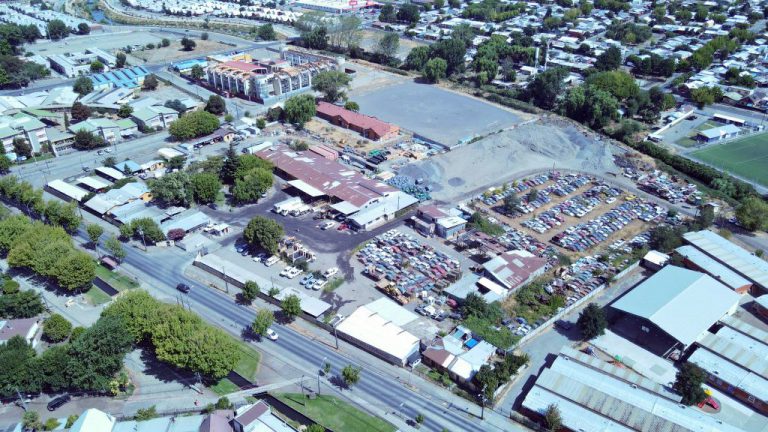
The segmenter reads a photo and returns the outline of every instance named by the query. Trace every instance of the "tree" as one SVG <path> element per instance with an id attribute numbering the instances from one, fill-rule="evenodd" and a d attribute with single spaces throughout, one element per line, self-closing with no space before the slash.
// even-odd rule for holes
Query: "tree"
<path id="1" fill-rule="evenodd" d="M 145 291 L 136 289 L 126 292 L 102 311 L 102 317 L 116 317 L 121 319 L 125 324 L 126 329 L 135 343 L 142 343 L 148 341 L 152 330 L 158 321 L 160 310 L 164 305 Z"/>
<path id="2" fill-rule="evenodd" d="M 78 24 L 78 34 L 83 35 L 87 35 L 89 34 L 91 29 L 90 29 L 89 25 L 83 22 L 82 22 Z"/>
<path id="3" fill-rule="evenodd" d="M 115 56 L 116 60 L 115 67 L 119 69 L 124 67 L 126 66 L 127 58 L 126 54 L 122 52 L 117 52 Z"/>
<path id="4" fill-rule="evenodd" d="M 70 291 L 76 291 L 88 287 L 94 279 L 96 263 L 86 252 L 74 251 L 57 261 L 54 273 L 59 286 L 64 289 Z"/>
<path id="5" fill-rule="evenodd" d="M 704 86 L 691 90 L 691 99 L 701 108 L 707 105 L 710 105 L 721 100 L 723 96 L 722 90 L 718 87 L 714 86 L 712 87 L 708 87 Z"/>
<path id="6" fill-rule="evenodd" d="M 755 196 L 750 196 L 742 200 L 741 204 L 737 207 L 735 214 L 737 220 L 741 226 L 750 231 L 764 230 L 768 230 L 768 203 Z"/>
<path id="7" fill-rule="evenodd" d="M 253 322 L 251 327 L 254 334 L 261 336 L 265 334 L 268 328 L 273 324 L 274 320 L 274 315 L 272 311 L 268 309 L 259 309 Z"/>
<path id="8" fill-rule="evenodd" d="M 288 320 L 293 320 L 296 316 L 300 315 L 302 311 L 301 306 L 301 302 L 298 296 L 291 294 L 283 299 L 281 302 L 281 309 L 283 313 Z"/>
<path id="9" fill-rule="evenodd" d="M 32 290 L 27 290 L 12 294 L 5 294 L 0 297 L 0 317 L 13 319 L 22 318 L 30 318 L 43 312 L 44 308 L 40 295 Z"/>
<path id="10" fill-rule="evenodd" d="M 147 217 L 148 218 L 140 218 L 136 219 L 131 222 L 131 228 L 133 232 L 143 238 L 143 241 L 147 241 L 154 243 L 165 240 L 165 236 L 157 222 L 152 219 Z"/>
<path id="11" fill-rule="evenodd" d="M 293 96 L 286 101 L 284 110 L 287 121 L 295 125 L 300 128 L 315 116 L 316 112 L 316 106 L 314 97 L 310 95 L 305 94 L 303 95 Z"/>
<path id="12" fill-rule="evenodd" d="M 35 411 L 26 411 L 23 415 L 22 419 L 22 423 L 23 427 L 27 430 L 35 431 L 37 430 L 41 430 L 43 426 L 39 413 Z"/>
<path id="13" fill-rule="evenodd" d="M 258 295 L 260 292 L 260 288 L 258 284 L 254 281 L 246 281 L 242 289 L 242 299 L 249 304 L 258 297 Z"/>
<path id="14" fill-rule="evenodd" d="M 99 225 L 95 223 L 86 225 L 86 231 L 90 242 L 94 247 L 97 246 L 98 242 L 100 238 L 104 232 L 104 229 Z"/>
<path id="15" fill-rule="evenodd" d="M 270 171 L 260 168 L 256 168 L 245 175 L 236 179 L 231 190 L 233 201 L 238 204 L 243 204 L 255 202 L 272 186 L 273 181 L 273 177 Z"/>
<path id="16" fill-rule="evenodd" d="M 90 108 L 80 102 L 74 102 L 70 110 L 73 120 L 77 122 L 82 121 L 88 119 L 91 113 Z"/>
<path id="17" fill-rule="evenodd" d="M 420 413 L 418 414 L 417 414 L 414 420 L 419 427 L 424 423 L 425 419 L 424 415 Z"/>
<path id="18" fill-rule="evenodd" d="M 224 100 L 221 96 L 215 95 L 211 95 L 208 100 L 204 109 L 208 112 L 215 115 L 223 115 L 226 111 L 226 105 Z"/>
<path id="19" fill-rule="evenodd" d="M 544 413 L 544 417 L 547 429 L 550 431 L 559 431 L 562 427 L 562 419 L 560 411 L 556 404 L 549 404 Z"/>
<path id="20" fill-rule="evenodd" d="M 149 74 L 144 80 L 142 85 L 142 89 L 151 91 L 156 90 L 159 84 L 157 77 L 153 74 Z"/>
<path id="21" fill-rule="evenodd" d="M 324 432 L 326 431 L 325 427 L 322 426 L 316 423 L 313 423 L 307 427 L 306 432 Z"/>
<path id="22" fill-rule="evenodd" d="M 447 63 L 446 76 L 450 76 L 464 71 L 465 59 L 467 48 L 467 41 L 454 37 L 449 38 L 435 43 L 430 46 L 430 57 L 433 58 L 438 57 L 444 60 Z"/>
<path id="23" fill-rule="evenodd" d="M 709 227 L 713 224 L 715 217 L 714 210 L 712 206 L 704 206 L 699 208 L 699 211 L 696 220 L 697 224 L 700 229 L 705 229 Z"/>
<path id="24" fill-rule="evenodd" d="M 185 37 L 181 39 L 181 44 L 185 52 L 186 51 L 192 51 L 196 47 L 196 43 L 192 40 L 186 37 Z"/>
<path id="25" fill-rule="evenodd" d="M 55 343 L 63 341 L 70 335 L 72 328 L 72 324 L 65 318 L 61 315 L 53 313 L 49 318 L 44 321 L 43 328 L 43 334 L 46 338 L 48 340 Z"/>
<path id="26" fill-rule="evenodd" d="M 345 109 L 356 112 L 359 112 L 360 108 L 358 103 L 353 101 L 346 101 L 344 107 Z"/>
<path id="27" fill-rule="evenodd" d="M 253 247 L 263 249 L 273 254 L 277 252 L 278 242 L 284 236 L 283 228 L 275 221 L 263 216 L 256 216 L 249 222 L 244 231 L 244 239 Z"/>
<path id="28" fill-rule="evenodd" d="M 48 23 L 46 27 L 49 38 L 54 41 L 66 38 L 69 34 L 69 29 L 63 21 L 58 19 L 54 19 Z"/>
<path id="29" fill-rule="evenodd" d="M 551 110 L 556 106 L 558 98 L 562 93 L 563 89 L 563 80 L 567 75 L 567 71 L 562 68 L 553 68 L 537 74 L 534 78 L 528 85 L 527 90 L 534 104 L 539 107 L 544 109 Z"/>
<path id="30" fill-rule="evenodd" d="M 590 303 L 580 314 L 577 323 L 580 327 L 582 336 L 584 340 L 590 340 L 604 333 L 607 323 L 604 310 L 594 303 Z"/>
<path id="31" fill-rule="evenodd" d="M 202 40 L 208 40 L 209 38 L 209 34 L 206 32 L 202 32 L 200 38 Z"/>
<path id="32" fill-rule="evenodd" d="M 410 24 L 417 24 L 420 18 L 419 6 L 411 3 L 407 3 L 400 6 L 396 16 L 398 21 L 403 22 Z"/>
<path id="33" fill-rule="evenodd" d="M 379 17 L 379 21 L 386 23 L 395 23 L 397 19 L 397 15 L 395 9 L 393 5 L 389 3 L 385 3 L 381 8 Z"/>
<path id="34" fill-rule="evenodd" d="M 350 365 L 346 365 L 342 370 L 342 378 L 346 385 L 349 387 L 358 383 L 360 379 L 361 368 Z"/>
<path id="35" fill-rule="evenodd" d="M 595 87 L 601 90 L 607 91 L 617 99 L 623 101 L 637 96 L 640 92 L 639 87 L 632 76 L 626 72 L 621 70 L 600 72 L 591 74 L 586 80 L 586 85 Z"/>
<path id="36" fill-rule="evenodd" d="M 659 251 L 667 253 L 672 251 L 681 245 L 682 245 L 682 235 L 680 231 L 667 225 L 661 225 L 651 229 L 649 246 Z"/>
<path id="37" fill-rule="evenodd" d="M 606 50 L 599 56 L 598 56 L 595 64 L 595 68 L 600 71 L 606 71 L 618 69 L 621 65 L 622 59 L 622 55 L 620 49 L 614 46 L 611 46 Z"/>
<path id="38" fill-rule="evenodd" d="M 319 26 L 309 30 L 301 32 L 301 39 L 304 45 L 308 48 L 320 50 L 324 50 L 328 47 L 327 30 L 325 26 Z"/>
<path id="39" fill-rule="evenodd" d="M 93 90 L 93 82 L 87 77 L 81 76 L 74 81 L 73 87 L 73 91 L 81 96 L 91 93 Z"/>
<path id="40" fill-rule="evenodd" d="M 84 129 L 81 129 L 76 132 L 73 145 L 75 149 L 82 150 L 89 150 L 100 147 L 104 146 L 105 142 L 102 137 L 94 135 L 93 133 Z"/>
<path id="41" fill-rule="evenodd" d="M 166 38 L 163 38 L 160 45 L 163 47 L 168 47 L 170 44 L 170 40 Z"/>
<path id="42" fill-rule="evenodd" d="M 682 395 L 682 403 L 689 405 L 697 404 L 705 400 L 707 396 L 701 385 L 707 380 L 707 375 L 705 371 L 693 363 L 685 362 L 680 368 L 676 375 L 676 379 L 673 385 L 673 389 Z"/>
<path id="43" fill-rule="evenodd" d="M 196 111 L 188 113 L 171 123 L 169 127 L 169 134 L 177 140 L 185 140 L 199 137 L 211 134 L 219 128 L 220 124 L 219 120 L 216 116 L 205 111 Z"/>
<path id="44" fill-rule="evenodd" d="M 195 201 L 199 204 L 207 204 L 215 201 L 218 194 L 222 186 L 218 176 L 208 173 L 199 173 L 192 175 L 191 180 L 192 194 Z"/>
<path id="45" fill-rule="evenodd" d="M 430 48 L 427 46 L 417 46 L 410 51 L 404 63 L 405 69 L 420 71 L 423 69 L 430 58 Z"/>
<path id="46" fill-rule="evenodd" d="M 503 203 L 503 207 L 506 212 L 511 214 L 517 211 L 519 204 L 520 206 L 520 201 L 516 194 L 512 193 L 504 197 Z"/>
<path id="47" fill-rule="evenodd" d="M 125 258 L 126 254 L 122 244 L 115 235 L 111 235 L 104 243 L 104 247 L 108 252 L 109 254 L 120 262 Z"/>
<path id="48" fill-rule="evenodd" d="M 122 118 L 126 118 L 130 117 L 133 112 L 133 108 L 130 105 L 124 104 L 119 109 L 117 113 L 118 117 Z"/>
<path id="49" fill-rule="evenodd" d="M 186 156 L 182 155 L 174 156 L 167 161 L 166 166 L 167 170 L 171 172 L 178 171 L 183 169 L 186 163 Z"/>
<path id="50" fill-rule="evenodd" d="M 391 58 L 396 56 L 398 50 L 400 45 L 400 39 L 398 34 L 389 32 L 382 37 L 378 40 L 376 48 L 376 53 L 380 54 L 386 58 Z"/>
<path id="51" fill-rule="evenodd" d="M 327 102 L 334 103 L 341 99 L 346 99 L 345 91 L 350 85 L 351 79 L 347 74 L 341 71 L 330 70 L 318 73 L 312 81 L 312 86 L 313 90 L 323 93 L 323 99 Z M 286 111 L 287 109 L 287 102 L 286 104 Z"/>
<path id="52" fill-rule="evenodd" d="M 190 72 L 191 77 L 196 80 L 198 81 L 202 80 L 205 76 L 205 72 L 202 67 L 198 64 L 195 64 L 192 68 Z M 209 98 L 209 102 L 210 104 L 210 100 Z"/>
<path id="53" fill-rule="evenodd" d="M 466 318 L 473 315 L 480 317 L 486 315 L 487 307 L 488 306 L 486 300 L 481 296 L 475 293 L 471 293 L 466 296 L 464 301 L 462 302 L 461 309 L 462 315 Z"/>
<path id="54" fill-rule="evenodd" d="M 258 27 L 257 33 L 257 37 L 261 40 L 266 41 L 272 41 L 277 39 L 277 35 L 271 23 L 267 23 Z"/>
<path id="55" fill-rule="evenodd" d="M 13 138 L 12 145 L 15 153 L 19 156 L 27 157 L 28 158 L 32 156 L 32 147 L 25 138 Z"/>
<path id="56" fill-rule="evenodd" d="M 90 71 L 93 73 L 100 73 L 104 71 L 105 67 L 105 65 L 99 61 L 98 60 L 94 60 L 90 65 Z"/>
<path id="57" fill-rule="evenodd" d="M 12 165 L 12 161 L 5 155 L 4 154 L 0 154 L 0 174 L 7 174 L 9 171 Z"/>
<path id="58" fill-rule="evenodd" d="M 448 66 L 446 61 L 444 59 L 437 57 L 439 58 L 433 58 L 427 61 L 423 69 L 423 75 L 425 79 L 429 82 L 434 83 L 438 83 L 441 79 L 446 77 L 447 69 Z"/>
<path id="59" fill-rule="evenodd" d="M 177 171 L 149 181 L 149 188 L 154 198 L 166 205 L 173 206 L 181 206 L 186 207 L 195 199 L 194 190 L 190 176 L 187 172 L 181 171 Z M 202 182 L 207 184 L 207 178 Z"/>
<path id="60" fill-rule="evenodd" d="M 119 317 L 102 317 L 75 340 L 68 345 L 68 352 L 67 373 L 72 387 L 84 390 L 102 390 L 109 387 L 109 382 L 113 377 L 123 366 L 123 358 L 132 347 L 132 339 L 126 328 L 125 324 Z"/>

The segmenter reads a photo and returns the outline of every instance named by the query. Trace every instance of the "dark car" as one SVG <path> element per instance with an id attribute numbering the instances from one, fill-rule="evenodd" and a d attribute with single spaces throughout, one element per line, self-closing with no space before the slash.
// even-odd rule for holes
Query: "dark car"
<path id="1" fill-rule="evenodd" d="M 52 400 L 48 403 L 47 408 L 49 411 L 53 411 L 57 409 L 65 404 L 71 400 L 71 396 L 67 394 L 63 394 L 63 395 L 57 397 Z"/>
<path id="2" fill-rule="evenodd" d="M 191 289 L 188 285 L 183 283 L 179 283 L 176 288 L 177 290 L 182 292 L 185 293 L 189 293 Z"/>

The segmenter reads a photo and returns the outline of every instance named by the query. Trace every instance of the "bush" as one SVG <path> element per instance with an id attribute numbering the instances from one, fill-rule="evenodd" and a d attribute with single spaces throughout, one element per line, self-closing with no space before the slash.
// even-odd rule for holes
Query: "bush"
<path id="1" fill-rule="evenodd" d="M 10 279 L 5 279 L 3 285 L 3 294 L 16 294 L 20 291 L 20 286 L 18 282 L 14 280 Z"/>

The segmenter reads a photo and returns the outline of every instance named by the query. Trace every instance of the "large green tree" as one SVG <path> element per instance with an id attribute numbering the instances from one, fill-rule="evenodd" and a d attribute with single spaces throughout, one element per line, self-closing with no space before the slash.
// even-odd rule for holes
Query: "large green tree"
<path id="1" fill-rule="evenodd" d="M 231 191 L 234 202 L 238 204 L 243 204 L 255 202 L 273 185 L 273 176 L 271 172 L 261 168 L 257 168 L 240 178 L 236 179 Z"/>
<path id="2" fill-rule="evenodd" d="M 323 94 L 323 98 L 326 102 L 333 103 L 346 98 L 346 90 L 349 86 L 351 82 L 351 77 L 342 71 L 329 70 L 318 73 L 312 80 L 312 89 Z M 286 102 L 286 111 L 288 108 Z"/>
<path id="3" fill-rule="evenodd" d="M 205 111 L 218 116 L 224 114 L 226 111 L 226 105 L 224 100 L 221 96 L 215 95 L 211 95 L 208 100 L 205 106 Z"/>
<path id="4" fill-rule="evenodd" d="M 286 116 L 287 121 L 295 125 L 300 128 L 315 116 L 316 112 L 316 104 L 313 96 L 307 94 L 290 97 L 285 103 L 284 111 Z"/>
<path id="5" fill-rule="evenodd" d="M 251 246 L 263 249 L 273 254 L 277 252 L 278 244 L 284 233 L 282 226 L 272 219 L 262 216 L 256 216 L 249 222 L 244 231 L 244 238 Z"/>
<path id="6" fill-rule="evenodd" d="M 590 303 L 580 314 L 577 323 L 581 331 L 582 336 L 584 340 L 590 340 L 603 334 L 607 326 L 607 322 L 604 310 L 594 303 Z"/>
<path id="7" fill-rule="evenodd" d="M 293 294 L 291 294 L 284 298 L 281 302 L 281 309 L 283 313 L 287 319 L 291 320 L 301 314 L 301 302 L 299 297 Z"/>
<path id="8" fill-rule="evenodd" d="M 192 175 L 191 180 L 192 194 L 196 202 L 200 204 L 207 204 L 215 201 L 222 185 L 217 175 L 206 173 L 198 173 Z"/>
<path id="9" fill-rule="evenodd" d="M 189 174 L 183 171 L 177 171 L 152 180 L 149 183 L 150 190 L 154 198 L 166 205 L 175 206 L 188 206 L 195 197 L 191 179 Z M 205 183 L 205 178 L 202 182 Z"/>
<path id="10" fill-rule="evenodd" d="M 447 63 L 444 59 L 437 57 L 439 58 L 433 58 L 427 61 L 423 69 L 423 75 L 425 79 L 429 82 L 434 83 L 438 83 L 441 79 L 446 77 L 447 69 Z"/>
<path id="11" fill-rule="evenodd" d="M 349 387 L 358 383 L 360 379 L 361 368 L 351 365 L 346 365 L 342 370 L 342 378 L 345 384 Z"/>
<path id="12" fill-rule="evenodd" d="M 60 19 L 55 19 L 48 22 L 46 27 L 47 29 L 48 37 L 52 40 L 58 40 L 66 38 L 70 33 L 70 31 L 66 24 Z"/>
<path id="13" fill-rule="evenodd" d="M 73 85 L 73 91 L 77 93 L 82 96 L 92 92 L 94 88 L 93 87 L 93 83 L 90 78 L 82 76 L 77 78 Z"/>
<path id="14" fill-rule="evenodd" d="M 567 71 L 562 68 L 552 68 L 536 75 L 532 81 L 528 84 L 527 91 L 531 99 L 535 105 L 543 109 L 552 110 L 557 105 L 558 99 L 563 94 L 564 79 L 567 75 Z"/>
<path id="15" fill-rule="evenodd" d="M 271 326 L 274 321 L 274 315 L 272 311 L 268 309 L 259 309 L 253 322 L 251 327 L 254 334 L 261 336 L 265 334 L 267 329 Z"/>
<path id="16" fill-rule="evenodd" d="M 44 321 L 43 328 L 43 334 L 45 338 L 52 342 L 60 342 L 69 337 L 72 329 L 72 324 L 65 318 L 62 315 L 54 313 Z"/>
<path id="17" fill-rule="evenodd" d="M 116 317 L 110 317 L 100 319 L 69 345 L 69 358 L 67 374 L 73 387 L 84 390 L 103 390 L 109 387 L 109 382 L 117 372 L 122 369 L 124 357 L 132 347 L 132 337 L 126 330 L 125 322 Z"/>
<path id="18" fill-rule="evenodd" d="M 104 232 L 104 229 L 98 224 L 94 223 L 86 225 L 86 231 L 90 242 L 95 248 Z"/>
<path id="19" fill-rule="evenodd" d="M 160 302 L 145 291 L 136 289 L 128 291 L 122 295 L 102 311 L 101 317 L 119 317 L 125 325 L 125 329 L 131 336 L 135 343 L 141 343 L 150 341 L 152 330 L 159 320 L 159 313 L 163 306 Z"/>
<path id="20" fill-rule="evenodd" d="M 707 398 L 702 385 L 706 381 L 707 375 L 705 371 L 693 363 L 685 362 L 680 368 L 676 375 L 676 379 L 673 385 L 673 389 L 682 395 L 682 403 L 689 405 L 698 404 Z"/>
<path id="21" fill-rule="evenodd" d="M 744 228 L 750 231 L 764 230 L 768 230 L 768 203 L 756 196 L 751 196 L 744 199 L 741 204 L 737 207 L 735 214 L 738 221 Z"/>
<path id="22" fill-rule="evenodd" d="M 171 136 L 178 140 L 185 140 L 193 138 L 200 137 L 211 134 L 219 128 L 220 124 L 219 119 L 214 115 L 205 111 L 194 111 L 183 116 L 171 123 L 169 127 L 169 132 Z"/>

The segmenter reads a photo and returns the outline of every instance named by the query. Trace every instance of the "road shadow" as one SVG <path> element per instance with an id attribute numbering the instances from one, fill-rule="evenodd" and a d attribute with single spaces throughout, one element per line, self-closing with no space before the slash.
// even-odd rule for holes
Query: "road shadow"
<path id="1" fill-rule="evenodd" d="M 264 339 L 262 336 L 254 332 L 250 326 L 245 326 L 241 331 L 241 337 L 243 341 L 248 342 L 260 342 Z"/>
<path id="2" fill-rule="evenodd" d="M 295 320 L 295 317 L 290 316 L 281 310 L 280 310 L 274 313 L 275 322 L 282 325 L 287 325 L 291 323 Z"/>

